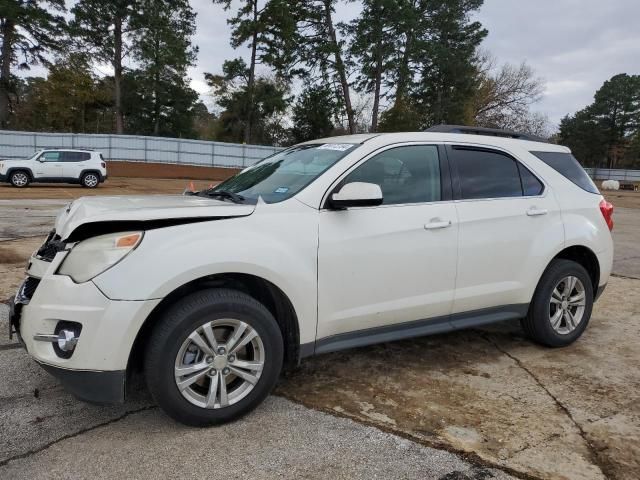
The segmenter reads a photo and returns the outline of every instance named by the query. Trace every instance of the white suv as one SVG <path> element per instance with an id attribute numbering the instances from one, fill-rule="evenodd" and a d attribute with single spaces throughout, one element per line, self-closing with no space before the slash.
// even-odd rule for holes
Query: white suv
<path id="1" fill-rule="evenodd" d="M 0 160 L 0 182 L 10 182 L 14 187 L 23 188 L 33 182 L 54 183 L 78 183 L 87 188 L 94 188 L 107 179 L 106 163 L 101 153 L 89 150 L 65 149 L 54 149 L 50 150 L 40 150 L 26 160 Z"/>
<path id="2" fill-rule="evenodd" d="M 427 132 L 344 136 L 305 143 L 277 153 L 211 189 L 184 196 L 93 197 L 76 200 L 61 212 L 47 241 L 30 259 L 27 277 L 13 303 L 11 321 L 32 357 L 81 399 L 97 402 L 124 401 L 126 374 L 141 366 L 154 399 L 170 416 L 188 425 L 207 425 L 235 418 L 258 405 L 273 388 L 283 368 L 296 366 L 301 358 L 332 351 L 518 319 L 530 339 L 554 348 L 574 342 L 587 327 L 594 302 L 607 284 L 612 264 L 612 210 L 566 147 L 519 138 Z"/>

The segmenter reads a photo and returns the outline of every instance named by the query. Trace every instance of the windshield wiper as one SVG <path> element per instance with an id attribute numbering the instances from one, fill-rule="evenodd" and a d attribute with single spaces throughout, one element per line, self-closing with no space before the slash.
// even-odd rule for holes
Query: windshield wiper
<path id="1" fill-rule="evenodd" d="M 228 199 L 235 203 L 244 203 L 245 197 L 239 194 L 234 193 L 226 190 L 216 190 L 208 189 L 199 192 L 195 195 L 206 197 L 210 197 L 212 198 L 219 197 L 224 199 Z"/>

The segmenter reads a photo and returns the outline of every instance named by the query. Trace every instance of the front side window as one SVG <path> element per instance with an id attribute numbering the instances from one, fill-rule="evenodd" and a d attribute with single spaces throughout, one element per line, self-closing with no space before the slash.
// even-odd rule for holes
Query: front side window
<path id="1" fill-rule="evenodd" d="M 42 155 L 41 159 L 45 161 L 46 162 L 57 162 L 61 161 L 61 152 L 44 152 Z"/>
<path id="2" fill-rule="evenodd" d="M 316 179 L 323 173 L 346 155 L 354 150 L 359 144 L 343 143 L 331 143 L 327 144 L 311 144 L 295 146 L 271 156 L 252 166 L 242 171 L 208 191 L 202 192 L 203 195 L 213 195 L 228 192 L 235 195 L 243 201 L 254 202 L 260 197 L 267 203 L 276 203 L 292 197 Z"/>
<path id="3" fill-rule="evenodd" d="M 393 148 L 385 151 L 368 160 L 347 176 L 343 183 L 362 182 L 378 184 L 383 192 L 383 205 L 431 202 L 441 201 L 441 182 L 438 150 L 436 146 L 428 146 L 418 145 Z"/>
<path id="4" fill-rule="evenodd" d="M 514 197 L 523 197 L 523 190 L 518 163 L 512 157 L 496 152 L 458 148 L 453 150 L 458 172 L 462 199 L 480 199 Z M 536 190 L 534 186 L 527 185 L 528 191 Z M 527 183 L 532 183 L 530 178 Z"/>

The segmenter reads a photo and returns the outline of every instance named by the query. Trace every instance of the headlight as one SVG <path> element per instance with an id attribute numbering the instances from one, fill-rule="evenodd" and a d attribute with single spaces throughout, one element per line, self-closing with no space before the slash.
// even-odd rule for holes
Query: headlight
<path id="1" fill-rule="evenodd" d="M 66 257 L 57 273 L 64 275 L 69 275 L 76 283 L 83 283 L 95 277 L 115 265 L 138 246 L 143 237 L 143 232 L 122 232 L 114 234 L 104 235 L 85 240 L 77 244 Z"/>

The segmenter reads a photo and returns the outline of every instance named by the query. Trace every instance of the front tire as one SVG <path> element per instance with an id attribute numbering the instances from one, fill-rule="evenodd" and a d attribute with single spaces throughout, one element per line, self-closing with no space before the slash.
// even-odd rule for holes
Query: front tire
<path id="1" fill-rule="evenodd" d="M 269 395 L 278 380 L 282 367 L 284 350 L 282 335 L 276 320 L 266 308 L 253 298 L 239 291 L 224 289 L 211 289 L 193 293 L 169 307 L 153 330 L 146 352 L 144 368 L 148 387 L 155 401 L 173 419 L 186 425 L 202 427 L 232 421 L 254 409 Z"/>
<path id="2" fill-rule="evenodd" d="M 526 334 L 536 342 L 549 347 L 561 347 L 569 345 L 578 339 L 587 327 L 592 312 L 594 296 L 593 288 L 590 276 L 583 266 L 573 261 L 562 259 L 557 259 L 552 262 L 544 273 L 538 285 L 527 315 L 521 323 Z"/>
<path id="3" fill-rule="evenodd" d="M 100 181 L 99 175 L 93 172 L 89 172 L 82 175 L 81 182 L 82 186 L 86 188 L 95 188 L 99 185 Z"/>
<path id="4" fill-rule="evenodd" d="M 24 188 L 28 186 L 31 180 L 30 176 L 26 171 L 18 170 L 11 173 L 10 178 L 10 183 L 15 187 L 20 188 Z"/>

